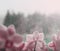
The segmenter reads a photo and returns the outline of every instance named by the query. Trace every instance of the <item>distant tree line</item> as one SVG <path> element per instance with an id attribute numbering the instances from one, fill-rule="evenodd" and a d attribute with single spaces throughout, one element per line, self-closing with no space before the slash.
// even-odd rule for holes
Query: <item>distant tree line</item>
<path id="1" fill-rule="evenodd" d="M 33 33 L 31 32 L 38 30 L 36 31 L 43 32 L 45 34 L 53 33 L 54 32 L 58 32 L 56 31 L 60 30 L 60 17 L 59 19 L 60 16 L 56 15 L 57 14 L 53 15 L 50 15 L 48 16 L 40 14 L 36 12 L 34 14 L 30 15 L 26 16 L 28 17 L 23 16 L 25 15 L 21 13 L 15 14 L 17 13 L 13 13 L 11 14 L 8 10 L 4 20 L 4 25 L 9 26 L 10 24 L 14 24 L 18 33 L 22 34 L 27 33 Z M 58 18 L 57 19 L 57 17 L 58 17 Z"/>

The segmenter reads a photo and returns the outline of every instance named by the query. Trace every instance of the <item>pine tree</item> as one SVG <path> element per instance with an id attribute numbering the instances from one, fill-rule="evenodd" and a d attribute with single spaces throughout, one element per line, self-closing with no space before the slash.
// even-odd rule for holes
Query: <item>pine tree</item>
<path id="1" fill-rule="evenodd" d="M 17 21 L 17 17 L 15 13 L 11 14 L 10 13 L 8 10 L 4 21 L 4 25 L 9 26 L 11 24 L 15 24 L 13 25 L 17 26 L 16 21 Z"/>
<path id="2" fill-rule="evenodd" d="M 6 16 L 5 15 L 4 25 L 8 26 L 10 23 L 10 16 L 11 16 L 9 12 L 9 11 L 8 9 Z"/>

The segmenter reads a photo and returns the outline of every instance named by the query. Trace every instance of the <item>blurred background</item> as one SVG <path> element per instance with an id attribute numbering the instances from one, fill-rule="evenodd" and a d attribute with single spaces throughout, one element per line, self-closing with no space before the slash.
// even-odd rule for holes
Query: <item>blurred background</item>
<path id="1" fill-rule="evenodd" d="M 40 32 L 40 33 L 43 32 L 45 36 L 47 42 L 51 41 L 48 39 L 50 39 L 52 34 L 56 34 L 56 33 L 60 32 L 60 0 L 0 0 L 0 24 L 5 24 L 3 25 L 9 26 L 10 24 L 14 24 L 17 32 L 22 35 L 25 36 L 27 34 L 32 34 L 32 32 L 36 31 L 36 30 Z"/>

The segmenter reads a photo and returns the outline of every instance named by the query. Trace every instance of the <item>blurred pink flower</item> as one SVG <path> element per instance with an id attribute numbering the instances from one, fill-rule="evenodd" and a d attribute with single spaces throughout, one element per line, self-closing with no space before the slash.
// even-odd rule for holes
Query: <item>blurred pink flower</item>
<path id="1" fill-rule="evenodd" d="M 8 29 L 7 29 L 10 36 L 15 34 L 16 33 L 15 26 L 13 25 L 8 26 Z"/>
<path id="2" fill-rule="evenodd" d="M 55 35 L 53 37 L 53 41 L 48 44 L 50 45 L 47 45 L 51 48 L 55 51 L 60 51 L 60 34 Z M 54 48 L 52 48 L 52 47 L 53 47 Z"/>
<path id="3" fill-rule="evenodd" d="M 0 48 L 5 48 L 6 50 L 7 51 L 14 51 L 12 50 L 16 51 L 21 49 L 24 47 L 23 39 L 21 35 L 17 34 L 15 29 L 14 25 L 11 25 L 7 27 L 3 25 L 0 25 L 0 41 L 1 45 L 0 43 Z M 16 50 L 16 49 L 17 49 L 18 50 Z"/>
<path id="4" fill-rule="evenodd" d="M 34 49 L 35 44 L 34 41 L 29 41 L 31 42 L 25 42 L 25 47 L 24 45 L 23 51 L 33 51 Z"/>
<path id="5" fill-rule="evenodd" d="M 15 51 L 19 50 L 23 50 L 22 49 L 24 46 L 24 44 L 22 36 L 16 33 L 17 34 L 15 34 L 10 37 L 12 39 L 10 39 L 13 43 L 13 49 L 15 49 Z"/>
<path id="6" fill-rule="evenodd" d="M 23 41 L 23 37 L 19 34 L 15 33 L 17 34 L 13 34 L 15 35 L 11 36 L 11 40 L 14 41 L 12 42 L 18 44 Z"/>
<path id="7" fill-rule="evenodd" d="M 33 41 L 33 35 L 31 34 L 27 34 L 26 37 L 26 42 L 30 42 Z"/>
<path id="8" fill-rule="evenodd" d="M 44 34 L 42 33 L 37 32 L 39 31 L 35 31 L 35 32 L 32 33 L 34 34 L 28 35 L 27 36 L 26 40 L 27 38 L 27 43 L 32 42 L 34 42 L 29 45 L 26 45 L 32 47 L 31 45 L 33 45 L 33 46 L 32 50 L 34 48 L 35 51 L 48 51 L 45 49 L 47 49 L 46 45 L 44 41 Z"/>
<path id="9" fill-rule="evenodd" d="M 8 36 L 8 34 L 7 27 L 3 25 L 0 25 L 0 38 L 4 38 L 6 40 Z"/>

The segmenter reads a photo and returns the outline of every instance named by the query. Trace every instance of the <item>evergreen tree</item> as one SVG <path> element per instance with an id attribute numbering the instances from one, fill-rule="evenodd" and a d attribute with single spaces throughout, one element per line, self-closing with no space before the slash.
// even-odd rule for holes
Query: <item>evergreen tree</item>
<path id="1" fill-rule="evenodd" d="M 4 21 L 4 25 L 8 26 L 10 23 L 10 16 L 11 16 L 9 12 L 9 10 L 8 10 Z"/>
<path id="2" fill-rule="evenodd" d="M 9 26 L 10 24 L 14 24 L 17 28 L 16 20 L 17 22 L 17 15 L 15 13 L 11 14 L 10 13 L 8 9 L 4 22 L 4 25 Z"/>

